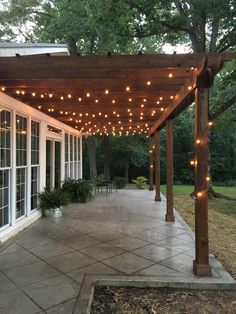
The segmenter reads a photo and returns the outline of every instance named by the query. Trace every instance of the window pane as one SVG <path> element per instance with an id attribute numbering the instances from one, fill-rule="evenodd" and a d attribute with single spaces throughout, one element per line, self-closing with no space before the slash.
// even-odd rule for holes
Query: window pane
<path id="1" fill-rule="evenodd" d="M 68 135 L 69 134 L 65 133 L 65 162 L 68 162 Z"/>
<path id="2" fill-rule="evenodd" d="M 0 167 L 4 168 L 6 167 L 10 167 L 11 165 L 11 156 L 10 152 L 11 146 L 11 113 L 5 110 L 0 110 Z M 0 105 L 0 109 L 2 108 Z"/>
<path id="3" fill-rule="evenodd" d="M 74 136 L 70 135 L 70 161 L 73 161 L 73 137 Z"/>
<path id="4" fill-rule="evenodd" d="M 27 164 L 27 119 L 21 116 L 17 115 L 16 116 L 16 150 L 17 162 L 17 166 L 26 166 Z"/>
<path id="5" fill-rule="evenodd" d="M 16 170 L 16 219 L 24 215 L 25 213 L 25 197 L 26 179 L 26 169 L 24 168 L 19 168 L 17 169 Z"/>
<path id="6" fill-rule="evenodd" d="M 31 123 L 31 164 L 34 165 L 38 165 L 39 163 L 39 142 L 40 130 L 40 126 L 38 122 L 32 120 Z"/>
<path id="7" fill-rule="evenodd" d="M 0 228 L 8 224 L 9 224 L 9 174 L 10 170 L 0 170 Z"/>
<path id="8" fill-rule="evenodd" d="M 39 171 L 39 167 L 32 167 L 31 170 L 31 210 L 33 210 L 37 208 L 38 204 L 38 200 L 39 184 L 39 177 L 38 175 Z"/>

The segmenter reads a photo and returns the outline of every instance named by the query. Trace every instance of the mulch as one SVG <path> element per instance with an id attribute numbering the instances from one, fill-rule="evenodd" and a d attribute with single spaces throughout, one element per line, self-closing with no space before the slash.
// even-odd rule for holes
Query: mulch
<path id="1" fill-rule="evenodd" d="M 96 287 L 94 297 L 91 308 L 91 314 L 222 314 L 236 314 L 236 291 L 203 290 L 198 290 L 167 288 L 142 288 L 120 287 L 107 287 Z"/>

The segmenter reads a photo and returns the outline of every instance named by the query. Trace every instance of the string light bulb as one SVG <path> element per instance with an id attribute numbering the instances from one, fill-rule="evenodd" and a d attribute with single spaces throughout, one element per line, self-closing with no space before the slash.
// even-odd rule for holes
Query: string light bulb
<path id="1" fill-rule="evenodd" d="M 171 78 L 173 77 L 173 74 L 171 73 L 169 73 L 168 77 Z"/>
<path id="2" fill-rule="evenodd" d="M 200 144 L 201 140 L 200 142 L 200 139 L 197 139 L 196 142 L 198 144 Z"/>
<path id="3" fill-rule="evenodd" d="M 109 94 L 109 90 L 107 88 L 105 91 L 105 94 Z"/>
<path id="4" fill-rule="evenodd" d="M 209 120 L 208 125 L 210 128 L 213 124 L 213 122 L 211 121 L 210 122 Z"/>
<path id="5" fill-rule="evenodd" d="M 1 88 L 2 91 L 5 91 L 6 88 L 3 86 Z"/>
<path id="6" fill-rule="evenodd" d="M 130 91 L 130 86 L 127 86 L 126 89 L 126 91 Z"/>
<path id="7" fill-rule="evenodd" d="M 198 192 L 197 195 L 199 197 L 203 196 L 202 195 L 202 192 Z"/>
<path id="8" fill-rule="evenodd" d="M 147 81 L 146 84 L 148 86 L 152 85 L 151 84 L 151 81 Z"/>

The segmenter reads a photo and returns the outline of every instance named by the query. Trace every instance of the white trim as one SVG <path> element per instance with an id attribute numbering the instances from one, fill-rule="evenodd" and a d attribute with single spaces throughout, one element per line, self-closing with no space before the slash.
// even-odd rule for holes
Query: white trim
<path id="1" fill-rule="evenodd" d="M 9 200 L 9 227 L 7 225 L 0 229 L 0 241 L 6 240 L 12 235 L 16 233 L 41 216 L 40 212 L 36 210 L 31 211 L 31 172 L 32 166 L 39 167 L 39 191 L 42 191 L 46 183 L 46 140 L 48 139 L 53 142 L 52 146 L 54 156 L 55 145 L 55 141 L 60 142 L 61 146 L 61 181 L 64 181 L 65 173 L 65 133 L 68 133 L 68 156 L 69 176 L 70 174 L 70 166 L 73 166 L 74 160 L 74 135 L 78 139 L 78 143 L 80 143 L 80 154 L 79 177 L 82 177 L 82 138 L 81 140 L 82 135 L 79 131 L 29 106 L 1 92 L 0 93 L 0 104 L 3 108 L 11 113 L 11 166 L 0 170 L 8 170 L 10 174 L 10 178 L 9 191 L 10 195 Z M 16 115 L 17 115 L 27 118 L 27 165 L 16 167 Z M 26 175 L 25 190 L 26 194 L 25 203 L 25 214 L 16 220 L 16 169 L 25 169 Z M 39 144 L 39 165 L 31 165 L 31 122 L 32 120 L 40 123 Z M 47 128 L 47 124 L 62 130 L 61 134 L 50 132 Z M 70 137 L 72 134 L 73 140 L 72 147 L 73 145 L 73 160 L 71 165 L 70 156 Z M 53 174 L 53 186 L 55 180 Z M 73 172 L 73 177 L 77 176 Z"/>
<path id="2" fill-rule="evenodd" d="M 4 230 L 0 230 L 0 245 L 3 241 L 4 242 L 10 238 L 15 235 L 22 230 L 35 221 L 41 217 L 41 213 L 39 210 L 35 210 L 37 211 L 32 212 L 30 216 L 28 217 L 21 217 L 20 221 L 17 221 L 17 224 L 13 226 L 10 226 Z"/>

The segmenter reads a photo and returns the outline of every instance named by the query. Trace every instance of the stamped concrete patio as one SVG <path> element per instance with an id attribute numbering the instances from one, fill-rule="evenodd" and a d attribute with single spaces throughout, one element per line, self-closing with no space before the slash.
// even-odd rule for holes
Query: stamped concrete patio
<path id="1" fill-rule="evenodd" d="M 83 313 L 84 299 L 89 299 L 89 290 L 84 287 L 85 281 L 85 276 L 96 275 L 100 278 L 118 280 L 118 278 L 133 280 L 143 278 L 147 281 L 159 280 L 178 282 L 211 284 L 234 285 L 234 281 L 217 260 L 211 255 L 211 264 L 214 276 L 206 278 L 196 278 L 192 272 L 192 264 L 194 256 L 194 238 L 190 229 L 176 212 L 176 223 L 166 223 L 164 219 L 165 215 L 165 199 L 161 202 L 154 202 L 154 193 L 149 191 L 125 190 L 120 190 L 108 196 L 98 195 L 94 201 L 86 204 L 72 204 L 66 208 L 63 217 L 52 218 L 54 217 L 42 218 L 14 239 L 5 244 L 0 250 L 0 313 L 8 314 L 59 313 Z"/>

